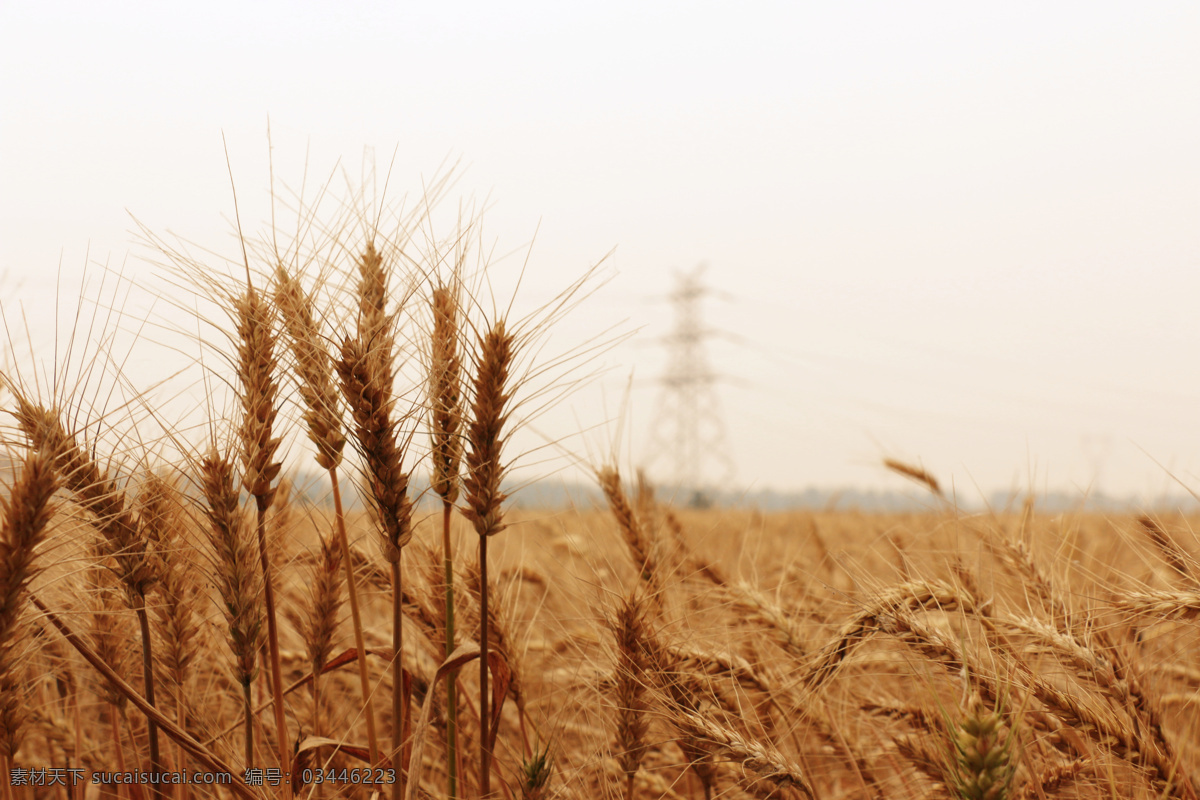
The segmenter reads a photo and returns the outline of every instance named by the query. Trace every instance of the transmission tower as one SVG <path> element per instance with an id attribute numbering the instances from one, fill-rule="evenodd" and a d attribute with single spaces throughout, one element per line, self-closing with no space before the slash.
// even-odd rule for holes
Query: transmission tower
<path id="1" fill-rule="evenodd" d="M 735 471 L 726 441 L 724 423 L 715 386 L 718 378 L 708 362 L 704 342 L 716 332 L 705 327 L 702 320 L 701 299 L 712 292 L 701 281 L 703 265 L 686 274 L 677 273 L 676 289 L 668 296 L 674 308 L 675 322 L 672 332 L 662 339 L 668 351 L 667 367 L 658 381 L 661 385 L 652 432 L 648 463 L 651 468 L 657 463 L 668 462 L 671 466 L 671 484 L 680 499 L 692 506 L 711 505 L 713 488 L 717 485 L 727 485 Z"/>

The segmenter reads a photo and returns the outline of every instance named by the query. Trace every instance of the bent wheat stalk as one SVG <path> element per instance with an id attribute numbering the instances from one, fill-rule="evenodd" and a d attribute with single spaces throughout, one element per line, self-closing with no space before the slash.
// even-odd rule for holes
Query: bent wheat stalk
<path id="1" fill-rule="evenodd" d="M 246 800 L 263 800 L 263 796 L 251 790 L 232 766 L 227 764 L 156 709 L 106 663 L 52 611 L 34 595 L 30 595 L 31 602 L 90 665 L 94 668 L 119 692 L 127 698 L 144 714 L 155 721 L 161 730 L 182 746 L 189 755 L 211 772 L 225 773 L 231 776 L 231 781 L 227 784 L 237 796 Z"/>
<path id="2" fill-rule="evenodd" d="M 47 458 L 39 453 L 27 459 L 8 499 L 0 502 L 3 508 L 3 526 L 0 530 L 0 764 L 6 771 L 3 781 L 5 799 L 12 797 L 7 771 L 20 744 L 29 704 L 23 701 L 24 682 L 18 673 L 21 619 L 29 584 L 38 571 L 35 561 L 35 550 L 44 539 L 46 528 L 54 513 L 50 500 L 57 488 L 57 478 Z"/>
<path id="3" fill-rule="evenodd" d="M 95 524 L 101 534 L 105 553 L 115 564 L 118 575 L 125 586 L 130 604 L 139 621 L 142 647 L 142 667 L 147 702 L 155 707 L 155 681 L 151 634 L 146 599 L 157 579 L 147 536 L 140 522 L 127 505 L 125 494 L 65 429 L 57 412 L 31 402 L 18 391 L 16 419 L 32 448 L 46 457 L 58 474 L 64 487 L 71 491 L 78 503 L 95 517 Z M 151 772 L 162 772 L 156 721 L 147 719 Z M 161 787 L 155 787 L 156 796 L 162 796 Z"/>

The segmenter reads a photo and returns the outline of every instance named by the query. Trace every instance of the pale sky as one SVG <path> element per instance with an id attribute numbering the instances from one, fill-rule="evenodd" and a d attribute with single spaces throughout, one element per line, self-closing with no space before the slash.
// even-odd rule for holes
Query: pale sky
<path id="1" fill-rule="evenodd" d="M 581 341 L 619 320 L 638 334 L 597 361 L 610 370 L 536 425 L 581 454 L 606 455 L 630 374 L 634 380 L 620 459 L 636 463 L 652 423 L 673 275 L 704 262 L 716 295 L 704 306 L 708 324 L 737 336 L 709 342 L 738 483 L 754 488 L 900 486 L 878 464 L 885 455 L 919 463 L 962 492 L 1027 487 L 1155 495 L 1172 485 L 1160 463 L 1200 489 L 1200 6 L 1193 2 L 1125 3 L 311 3 L 73 3 L 8 1 L 0 5 L 0 260 L 8 314 L 18 300 L 30 315 L 48 315 L 60 262 L 66 286 L 77 286 L 86 260 L 119 266 L 146 288 L 161 285 L 130 220 L 230 253 L 232 202 L 221 137 L 224 131 L 246 226 L 260 231 L 269 223 L 268 120 L 279 184 L 322 181 L 339 163 L 354 179 L 397 158 L 389 193 L 415 195 L 446 159 L 463 164 L 450 199 L 491 200 L 485 224 L 503 252 L 520 248 L 538 231 L 523 292 L 541 301 L 609 253 L 609 281 L 554 333 L 554 343 Z M 520 255 L 495 265 L 500 286 L 520 267 Z M 593 425 L 585 443 L 564 438 Z"/>

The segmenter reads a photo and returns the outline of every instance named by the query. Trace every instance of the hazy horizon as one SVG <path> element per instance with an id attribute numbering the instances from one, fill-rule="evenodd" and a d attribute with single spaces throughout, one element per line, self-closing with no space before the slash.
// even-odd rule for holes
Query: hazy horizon
<path id="1" fill-rule="evenodd" d="M 728 334 L 708 340 L 738 486 L 784 489 L 905 486 L 880 465 L 886 456 L 918 464 L 964 495 L 1025 488 L 1153 497 L 1200 484 L 1200 327 L 1193 308 L 1200 286 L 1200 9 L 1188 3 L 966 6 L 933 3 L 855 6 L 660 4 L 342 5 L 219 2 L 192 8 L 130 2 L 117 10 L 86 3 L 6 4 L 0 11 L 0 257 L 9 323 L 29 314 L 44 357 L 56 285 L 68 319 L 85 264 L 106 263 L 152 291 L 164 283 L 133 222 L 235 257 L 226 140 L 243 222 L 256 233 L 270 226 L 269 120 L 276 189 L 365 183 L 378 193 L 395 153 L 388 198 L 415 197 L 444 164 L 462 162 L 442 210 L 488 204 L 485 240 L 498 240 L 494 282 L 501 297 L 514 283 L 533 237 L 521 307 L 536 307 L 599 261 L 608 280 L 553 331 L 553 348 L 585 342 L 616 324 L 627 337 L 588 366 L 604 372 L 533 426 L 558 445 L 525 457 L 530 471 L 572 471 L 564 449 L 592 462 L 608 458 L 617 439 L 621 464 L 638 463 L 652 424 L 675 274 L 706 263 L 705 324 Z M 145 353 L 130 368 L 150 380 L 165 363 Z M 517 448 L 529 451 L 541 441 L 533 431 Z M 280 230 L 296 224 L 280 203 Z"/>

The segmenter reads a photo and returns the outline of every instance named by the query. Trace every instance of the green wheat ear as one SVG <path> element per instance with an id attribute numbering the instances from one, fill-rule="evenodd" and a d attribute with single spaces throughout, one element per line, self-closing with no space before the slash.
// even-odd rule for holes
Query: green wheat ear
<path id="1" fill-rule="evenodd" d="M 534 753 L 523 760 L 521 772 L 521 786 L 522 800 L 540 800 L 546 796 L 552 774 L 553 763 L 549 743 L 542 749 L 534 748 Z"/>
<path id="2" fill-rule="evenodd" d="M 977 695 L 971 701 L 969 714 L 960 722 L 949 727 L 951 748 L 950 781 L 962 800 L 1007 800 L 1015 773 L 1015 728 L 1005 732 L 1002 708 L 988 710 Z"/>

